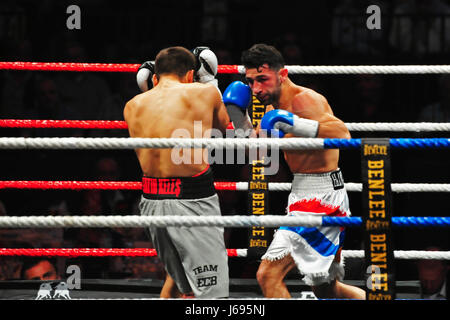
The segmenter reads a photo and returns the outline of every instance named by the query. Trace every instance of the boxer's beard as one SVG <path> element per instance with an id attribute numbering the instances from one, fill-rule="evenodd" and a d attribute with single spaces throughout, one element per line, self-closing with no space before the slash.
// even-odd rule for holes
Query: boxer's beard
<path id="1" fill-rule="evenodd" d="M 257 96 L 258 100 L 263 104 L 265 105 L 269 105 L 278 106 L 281 94 L 281 83 L 278 78 L 277 80 L 277 84 L 275 88 L 272 92 Z"/>

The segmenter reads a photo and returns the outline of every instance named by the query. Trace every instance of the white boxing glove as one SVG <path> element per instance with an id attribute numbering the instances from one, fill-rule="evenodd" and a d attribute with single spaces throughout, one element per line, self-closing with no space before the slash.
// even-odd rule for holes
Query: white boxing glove
<path id="1" fill-rule="evenodd" d="M 142 92 L 145 92 L 152 88 L 153 86 L 152 78 L 155 73 L 155 66 L 154 61 L 145 61 L 139 68 L 136 75 L 137 84 Z"/>
<path id="2" fill-rule="evenodd" d="M 207 83 L 212 84 L 218 87 L 218 82 L 215 77 L 217 73 L 218 65 L 218 61 L 216 56 L 213 51 L 212 51 L 207 47 L 197 47 L 192 51 L 196 59 L 195 81 L 202 83 Z"/>

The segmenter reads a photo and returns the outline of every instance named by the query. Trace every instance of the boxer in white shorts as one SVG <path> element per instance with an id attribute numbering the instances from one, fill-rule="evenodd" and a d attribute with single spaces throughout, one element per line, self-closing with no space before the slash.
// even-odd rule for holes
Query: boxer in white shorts
<path id="1" fill-rule="evenodd" d="M 297 85 L 289 79 L 282 55 L 275 47 L 264 44 L 256 44 L 241 54 L 241 61 L 245 69 L 245 77 L 253 93 L 260 102 L 267 106 L 267 111 L 261 121 L 259 130 L 266 130 L 270 136 L 285 138 L 295 137 L 316 138 L 350 138 L 350 134 L 344 123 L 336 117 L 326 99 L 318 93 L 308 88 Z M 262 260 L 257 273 L 257 279 L 265 297 L 274 297 L 287 298 L 291 296 L 283 280 L 288 272 L 297 267 L 318 298 L 338 298 L 365 299 L 365 291 L 360 288 L 347 285 L 341 282 L 343 271 L 339 263 L 339 251 L 342 246 L 343 230 L 339 228 L 291 228 L 281 227 L 275 234 L 272 242 Z M 325 150 L 284 150 L 285 159 L 294 177 L 288 203 L 287 214 L 302 215 L 350 215 L 347 196 L 343 184 L 343 179 L 338 170 L 339 149 Z"/>

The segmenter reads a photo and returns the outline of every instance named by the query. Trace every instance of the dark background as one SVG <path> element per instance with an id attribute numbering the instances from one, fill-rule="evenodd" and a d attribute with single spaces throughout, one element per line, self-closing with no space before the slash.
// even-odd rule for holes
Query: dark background
<path id="1" fill-rule="evenodd" d="M 0 57 L 1 61 L 136 63 L 153 60 L 158 51 L 166 46 L 179 45 L 191 48 L 201 45 L 208 45 L 216 52 L 220 64 L 240 64 L 240 52 L 255 43 L 264 42 L 274 45 L 282 52 L 288 65 L 336 65 L 449 64 L 450 42 L 450 1 L 405 0 L 401 1 L 263 1 L 259 0 L 201 1 L 190 0 L 148 1 L 54 1 L 1 1 L 0 6 Z M 0 75 L 0 114 L 3 119 L 32 119 L 123 120 L 122 111 L 126 102 L 139 92 L 132 73 L 88 73 L 11 71 L 1 70 Z M 315 89 L 327 98 L 336 116 L 347 122 L 448 122 L 450 118 L 450 80 L 448 75 L 362 75 L 295 75 L 291 77 L 296 83 Z M 0 180 L 110 180 L 139 181 L 141 173 L 133 151 L 1 151 Z M 0 194 L 2 215 L 93 214 L 137 214 L 138 192 L 2 190 Z M 119 247 L 136 246 L 136 240 L 145 243 L 147 237 L 139 231 L 111 230 L 74 230 L 70 229 L 46 242 L 29 236 L 2 236 L 2 247 L 58 247 Z M 448 183 L 450 154 L 448 150 L 392 150 L 392 182 Z M 395 216 L 449 216 L 450 203 L 447 193 L 393 193 Z M 449 230 L 394 229 L 394 247 L 398 250 L 423 249 L 432 244 L 448 251 Z M 7 129 L 1 129 L 2 136 L 78 136 L 82 137 L 127 136 L 127 130 Z M 361 182 L 359 150 L 342 151 L 340 164 L 346 182 Z M 244 214 L 246 210 L 246 192 L 220 192 L 223 214 Z M 216 180 L 245 181 L 248 174 L 246 166 L 214 165 Z M 439 133 L 389 132 L 365 133 L 352 132 L 353 137 L 448 137 L 448 132 Z M 246 248 L 247 233 L 242 229 L 229 229 L 227 233 L 227 248 Z M 366 25 L 368 5 L 380 5 L 382 21 L 380 30 L 369 30 Z M 78 4 L 81 10 L 81 30 L 67 30 L 67 6 Z M 107 271 L 110 265 L 100 265 L 97 270 L 92 271 L 92 277 L 129 277 L 139 271 Z M 284 214 L 287 192 L 271 193 L 271 214 Z M 362 249 L 362 235 L 357 228 L 347 230 L 345 249 Z M 255 265 L 248 262 L 230 262 L 238 265 L 230 275 L 254 277 Z M 415 268 L 412 262 L 397 261 L 399 279 L 415 278 Z M 353 215 L 361 216 L 361 194 L 352 191 L 349 195 Z M 218 75 L 221 90 L 240 75 Z M 290 175 L 285 169 L 271 181 L 289 181 Z M 349 276 L 359 277 L 358 264 Z"/>

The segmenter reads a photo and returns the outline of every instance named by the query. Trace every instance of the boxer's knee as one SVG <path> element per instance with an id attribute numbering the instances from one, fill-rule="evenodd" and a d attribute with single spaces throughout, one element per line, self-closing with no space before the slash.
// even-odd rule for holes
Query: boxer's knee
<path id="1" fill-rule="evenodd" d="M 256 274 L 256 278 L 260 286 L 265 286 L 266 283 L 271 281 L 272 280 L 272 276 L 271 275 L 273 272 L 268 265 L 266 260 L 263 260 L 260 265 L 258 269 Z"/>
<path id="2" fill-rule="evenodd" d="M 256 276 L 257 280 L 261 287 L 264 287 L 276 285 L 281 282 L 282 282 L 287 273 L 292 268 L 293 264 L 290 257 L 286 257 L 279 260 L 272 261 L 268 260 L 262 260 L 257 272 Z"/>

